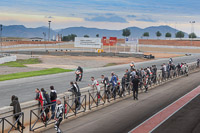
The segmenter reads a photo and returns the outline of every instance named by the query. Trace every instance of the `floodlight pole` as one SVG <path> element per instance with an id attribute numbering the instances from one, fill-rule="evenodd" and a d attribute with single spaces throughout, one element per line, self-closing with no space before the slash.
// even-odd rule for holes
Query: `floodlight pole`
<path id="1" fill-rule="evenodd" d="M 193 43 L 192 44 L 193 36 L 192 38 L 192 33 L 194 33 L 194 25 L 195 21 L 191 21 L 188 23 L 191 23 L 191 47 Z"/>
<path id="2" fill-rule="evenodd" d="M 0 24 L 0 32 L 1 44 L 1 54 L 3 54 L 2 51 L 3 53 L 2 43 L 3 39 L 2 41 L 2 34 L 3 26 L 4 25 Z"/>
<path id="3" fill-rule="evenodd" d="M 46 52 L 46 42 L 45 44 L 46 38 L 46 34 L 47 33 L 43 32 L 44 38 L 45 50 Z"/>
<path id="4" fill-rule="evenodd" d="M 50 41 L 50 27 L 51 21 L 48 21 L 49 27 L 48 37 L 48 41 Z"/>

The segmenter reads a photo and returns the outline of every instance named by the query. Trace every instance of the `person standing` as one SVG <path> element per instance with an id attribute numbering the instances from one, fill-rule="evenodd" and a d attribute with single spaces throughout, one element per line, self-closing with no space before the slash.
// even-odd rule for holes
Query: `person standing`
<path id="1" fill-rule="evenodd" d="M 138 88 L 140 81 L 141 80 L 139 80 L 137 75 L 134 76 L 136 77 L 132 79 L 133 89 L 132 87 L 133 93 L 133 99 L 136 100 L 134 99 L 138 100 Z"/>
<path id="2" fill-rule="evenodd" d="M 115 100 L 116 96 L 116 92 L 117 82 L 117 78 L 113 72 L 112 71 L 111 76 L 112 76 L 110 82 L 112 85 L 112 89 L 111 89 L 113 97 L 114 97 Z"/>
<path id="3" fill-rule="evenodd" d="M 108 77 L 106 77 L 103 75 L 101 75 L 101 79 L 102 79 L 101 83 L 104 84 L 104 91 L 105 95 L 104 95 L 106 99 L 107 97 L 108 101 L 109 103 L 110 93 L 110 83 Z"/>
<path id="4" fill-rule="evenodd" d="M 121 83 L 122 89 L 120 95 L 121 98 L 123 94 L 124 98 L 125 96 L 125 91 L 126 85 L 127 75 L 125 73 L 124 76 L 122 78 Z"/>
<path id="5" fill-rule="evenodd" d="M 197 68 L 199 68 L 200 64 L 200 59 L 197 59 Z"/>
<path id="6" fill-rule="evenodd" d="M 51 89 L 50 95 L 51 105 L 52 103 L 51 108 L 51 112 L 52 114 L 51 119 L 54 119 L 55 115 L 55 109 L 56 105 L 57 93 L 55 89 L 54 90 L 54 86 L 50 86 L 50 91 Z"/>
<path id="7" fill-rule="evenodd" d="M 100 97 L 101 99 L 100 92 L 100 86 L 98 81 L 94 79 L 96 78 L 92 77 L 91 78 L 92 84 L 87 85 L 93 87 L 91 88 L 96 88 L 97 90 L 98 104 L 100 101 Z"/>
<path id="8" fill-rule="evenodd" d="M 51 102 L 49 94 L 43 89 L 45 88 L 41 88 L 41 93 L 43 98 L 43 102 L 46 115 L 45 117 L 45 121 L 48 121 L 50 117 L 49 110 L 50 110 L 50 106 Z"/>
<path id="9" fill-rule="evenodd" d="M 153 74 L 153 82 L 155 85 L 157 78 L 157 69 L 156 65 L 153 65 L 153 70 L 152 68 L 153 72 L 152 71 Z"/>
<path id="10" fill-rule="evenodd" d="M 44 102 L 42 94 L 38 88 L 36 88 L 35 91 L 36 95 L 35 100 L 38 100 L 41 107 L 45 106 L 44 105 L 43 100 Z"/>
<path id="11" fill-rule="evenodd" d="M 22 130 L 25 129 L 25 128 L 20 121 L 19 117 L 20 117 L 19 113 L 21 112 L 21 108 L 18 100 L 18 97 L 14 95 L 11 97 L 11 102 L 10 106 L 13 106 L 13 111 L 14 117 L 17 122 L 17 128 L 19 131 L 21 126 Z"/>
<path id="12" fill-rule="evenodd" d="M 62 106 L 61 101 L 62 100 L 58 99 L 56 101 L 57 104 L 56 109 L 55 121 L 56 120 L 54 127 L 57 132 L 57 133 L 61 133 L 61 129 L 59 128 L 60 124 L 61 123 L 63 119 L 63 115 L 64 109 L 63 104 Z"/>

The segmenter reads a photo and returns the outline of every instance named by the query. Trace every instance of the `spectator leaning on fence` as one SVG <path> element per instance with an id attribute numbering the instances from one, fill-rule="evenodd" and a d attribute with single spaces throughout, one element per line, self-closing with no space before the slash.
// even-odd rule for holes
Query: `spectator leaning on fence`
<path id="1" fill-rule="evenodd" d="M 11 102 L 10 106 L 13 106 L 13 111 L 14 117 L 17 122 L 17 128 L 19 131 L 21 126 L 22 129 L 26 129 L 25 128 L 20 121 L 20 117 L 19 119 L 20 115 L 19 113 L 21 112 L 21 108 L 18 100 L 18 97 L 14 95 L 11 97 Z"/>
<path id="2" fill-rule="evenodd" d="M 110 82 L 112 86 L 112 87 L 111 91 L 114 98 L 115 100 L 116 96 L 116 92 L 117 82 L 117 78 L 113 72 L 112 71 L 111 76 L 112 76 Z"/>
<path id="3" fill-rule="evenodd" d="M 36 88 L 35 91 L 36 95 L 35 100 L 38 100 L 40 105 L 41 105 L 42 108 L 44 106 L 43 101 L 44 101 L 43 98 L 42 94 L 38 88 Z"/>
<path id="4" fill-rule="evenodd" d="M 81 106 L 80 103 L 81 102 L 80 99 L 81 94 L 80 91 L 78 84 L 75 82 L 74 84 L 71 80 L 70 85 L 71 85 L 71 89 L 68 91 L 70 91 L 74 94 L 75 98 L 75 102 L 74 100 L 76 107 L 76 109 L 79 110 Z"/>
<path id="5" fill-rule="evenodd" d="M 41 88 L 41 92 L 43 97 L 43 101 L 45 108 L 45 112 L 47 116 L 46 120 L 48 120 L 50 118 L 49 109 L 50 111 L 50 106 L 47 105 L 51 104 L 50 96 L 49 95 L 44 89 L 45 88 Z"/>
<path id="6" fill-rule="evenodd" d="M 95 89 L 96 87 L 97 91 L 98 103 L 100 100 L 100 86 L 98 81 L 94 79 L 96 78 L 92 77 L 91 78 L 92 84 L 90 84 L 88 85 Z"/>
<path id="7" fill-rule="evenodd" d="M 200 65 L 200 59 L 197 59 L 197 67 L 199 67 Z"/>
<path id="8" fill-rule="evenodd" d="M 55 115 L 55 109 L 56 105 L 57 93 L 55 89 L 54 90 L 54 86 L 50 86 L 50 91 L 51 89 L 50 95 L 51 105 L 52 103 L 51 108 L 51 112 L 52 114 L 51 119 L 54 119 Z"/>
<path id="9" fill-rule="evenodd" d="M 110 83 L 108 77 L 106 77 L 103 75 L 101 75 L 101 79 L 102 79 L 101 83 L 104 84 L 104 88 L 105 98 L 109 99 L 108 100 L 109 103 L 110 93 Z"/>
<path id="10" fill-rule="evenodd" d="M 125 98 L 125 91 L 126 85 L 127 75 L 125 73 L 121 80 L 121 85 L 122 89 L 121 90 L 120 97 L 122 97 L 122 94 Z"/>

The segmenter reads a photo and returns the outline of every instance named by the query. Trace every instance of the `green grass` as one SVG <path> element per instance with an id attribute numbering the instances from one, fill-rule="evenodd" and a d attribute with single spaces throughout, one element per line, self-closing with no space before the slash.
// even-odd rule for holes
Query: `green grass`
<path id="1" fill-rule="evenodd" d="M 52 69 L 48 69 L 37 71 L 27 72 L 23 72 L 10 74 L 4 75 L 0 75 L 0 81 L 2 81 L 16 79 L 30 77 L 45 75 L 60 73 L 74 71 L 69 69 L 54 68 L 50 68 Z"/>
<path id="2" fill-rule="evenodd" d="M 2 64 L 0 64 L 0 66 L 16 67 L 26 67 L 25 64 L 38 64 L 42 62 L 42 61 L 37 58 L 29 58 L 31 59 L 26 59 L 24 60 L 20 59 L 16 61 L 9 62 Z"/>
<path id="3" fill-rule="evenodd" d="M 106 67 L 118 65 L 117 63 L 109 63 L 105 65 L 102 67 Z"/>

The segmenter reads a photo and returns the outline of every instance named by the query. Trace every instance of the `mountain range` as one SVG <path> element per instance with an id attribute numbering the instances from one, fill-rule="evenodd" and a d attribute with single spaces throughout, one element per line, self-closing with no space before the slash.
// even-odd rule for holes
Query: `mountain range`
<path id="1" fill-rule="evenodd" d="M 52 28 L 50 32 L 51 34 L 51 38 L 52 38 L 58 34 L 62 34 L 62 36 L 65 36 L 71 34 L 75 34 L 79 37 L 83 37 L 84 35 L 88 35 L 91 37 L 96 37 L 96 34 L 99 34 L 99 37 L 103 37 L 104 36 L 109 37 L 113 37 L 124 38 L 122 35 L 122 30 L 111 30 L 94 28 L 80 27 L 71 27 L 67 28 L 58 30 L 52 30 Z M 42 27 L 32 28 L 28 28 L 22 25 L 12 25 L 8 26 L 3 26 L 3 32 L 2 36 L 7 37 L 17 37 L 24 38 L 39 37 L 44 38 L 43 32 L 44 33 L 45 31 L 46 35 L 46 39 L 48 36 L 48 27 Z M 137 27 L 128 27 L 129 30 L 130 28 L 131 34 L 130 36 L 136 38 L 141 38 L 144 32 L 149 32 L 150 36 L 148 37 L 153 39 L 158 37 L 156 37 L 156 32 L 159 31 L 163 34 L 162 35 L 160 38 L 165 38 L 165 33 L 170 32 L 172 35 L 172 37 L 175 37 L 175 33 L 179 31 L 178 30 L 168 26 L 153 26 L 142 29 Z M 188 37 L 188 35 L 189 34 L 185 33 L 185 37 Z"/>

